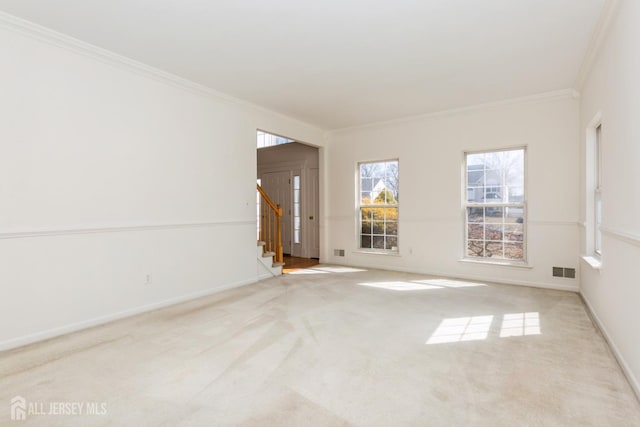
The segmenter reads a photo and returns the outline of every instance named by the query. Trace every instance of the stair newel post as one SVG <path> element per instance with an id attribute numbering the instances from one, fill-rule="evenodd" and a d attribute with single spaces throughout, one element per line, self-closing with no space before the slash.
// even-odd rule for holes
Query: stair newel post
<path id="1" fill-rule="evenodd" d="M 277 224 L 276 223 L 277 230 L 276 234 L 277 238 L 276 249 L 276 262 L 283 262 L 282 232 L 282 222 L 283 210 L 280 205 L 277 205 L 277 214 L 276 218 Z"/>

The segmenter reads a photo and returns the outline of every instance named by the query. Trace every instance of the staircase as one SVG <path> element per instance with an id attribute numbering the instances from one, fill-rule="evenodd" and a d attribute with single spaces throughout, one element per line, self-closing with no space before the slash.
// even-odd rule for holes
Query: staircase
<path id="1" fill-rule="evenodd" d="M 257 241 L 257 253 L 259 273 L 259 277 L 264 278 L 272 276 L 276 277 L 282 275 L 282 270 L 285 262 L 277 262 L 274 258 L 276 254 L 273 252 L 266 251 L 265 248 L 266 243 L 263 241 Z"/>
<path id="2" fill-rule="evenodd" d="M 273 202 L 260 185 L 257 185 L 257 189 L 260 196 L 259 201 L 259 208 L 260 216 L 258 220 L 259 224 L 259 239 L 257 245 L 257 253 L 259 273 L 259 277 L 279 276 L 282 275 L 283 259 L 282 234 L 282 218 L 283 212 L 281 207 Z"/>

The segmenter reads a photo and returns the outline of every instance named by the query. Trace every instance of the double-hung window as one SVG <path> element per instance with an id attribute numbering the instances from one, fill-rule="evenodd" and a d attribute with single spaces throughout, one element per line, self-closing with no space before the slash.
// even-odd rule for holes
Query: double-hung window
<path id="1" fill-rule="evenodd" d="M 602 256 L 602 238 L 601 234 L 602 212 L 601 172 L 601 149 L 602 127 L 603 126 L 599 125 L 595 128 L 595 140 L 593 156 L 594 160 L 593 178 L 594 186 L 593 194 L 594 216 L 593 238 L 594 244 L 594 251 L 597 256 Z"/>
<path id="2" fill-rule="evenodd" d="M 360 249 L 387 251 L 391 252 L 398 251 L 398 213 L 399 205 L 398 182 L 398 160 L 360 163 L 358 168 L 359 172 L 358 220 L 359 224 L 359 231 L 358 236 Z"/>
<path id="3" fill-rule="evenodd" d="M 525 148 L 498 151 L 474 152 L 465 153 L 465 249 L 465 257 L 478 260 L 497 260 L 503 262 L 524 262 L 526 258 L 526 235 L 525 158 Z"/>

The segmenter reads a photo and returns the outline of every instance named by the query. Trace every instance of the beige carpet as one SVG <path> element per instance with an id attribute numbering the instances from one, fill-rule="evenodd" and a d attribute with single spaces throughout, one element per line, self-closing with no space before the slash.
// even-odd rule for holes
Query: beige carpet
<path id="1" fill-rule="evenodd" d="M 577 294 L 512 286 L 442 280 L 408 274 L 319 266 L 317 267 L 13 351 L 0 353 L 0 425 L 11 425 L 9 402 L 16 394 L 26 399 L 27 409 L 41 408 L 44 415 L 27 414 L 26 422 L 14 425 L 107 426 L 340 426 L 640 426 L 640 406 L 605 343 L 592 324 Z M 74 402 L 85 403 L 79 415 L 49 415 L 51 402 Z"/>

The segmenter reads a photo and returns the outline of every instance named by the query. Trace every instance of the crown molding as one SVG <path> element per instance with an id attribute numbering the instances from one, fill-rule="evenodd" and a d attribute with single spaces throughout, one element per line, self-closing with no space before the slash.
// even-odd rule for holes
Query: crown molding
<path id="1" fill-rule="evenodd" d="M 582 90 L 585 83 L 597 58 L 602 47 L 603 43 L 610 31 L 613 19 L 618 9 L 619 4 L 619 0 L 607 0 L 603 6 L 600 17 L 597 24 L 584 57 L 576 79 L 575 86 L 578 90 Z"/>
<path id="2" fill-rule="evenodd" d="M 445 116 L 480 110 L 513 105 L 530 103 L 548 100 L 565 98 L 580 99 L 580 92 L 572 88 L 564 89 L 546 92 L 520 97 L 513 98 L 492 102 L 478 104 L 457 108 L 409 116 L 388 120 L 379 121 L 366 124 L 335 129 L 328 131 L 328 134 L 339 133 L 375 127 L 416 121 L 429 118 Z"/>
<path id="3" fill-rule="evenodd" d="M 7 13 L 0 11 L 0 28 L 5 29 L 83 56 L 157 81 L 225 104 L 268 114 L 290 120 L 321 131 L 325 129 L 318 126 L 227 94 L 215 90 L 209 87 L 127 57 L 99 47 L 62 33 L 53 30 Z"/>

